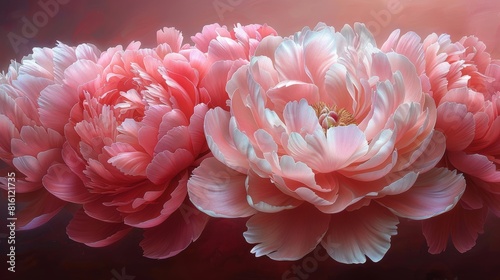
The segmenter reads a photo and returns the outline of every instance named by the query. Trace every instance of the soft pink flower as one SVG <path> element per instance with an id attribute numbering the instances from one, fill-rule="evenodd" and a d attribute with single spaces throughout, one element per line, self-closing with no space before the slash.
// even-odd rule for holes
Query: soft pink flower
<path id="1" fill-rule="evenodd" d="M 18 209 L 16 211 L 17 229 L 30 229 L 40 226 L 52 218 L 63 208 L 66 203 L 46 191 L 42 183 L 51 167 L 63 163 L 61 152 L 64 141 L 64 135 L 63 126 L 67 121 L 72 104 L 76 103 L 78 97 L 77 92 L 79 85 L 93 78 L 80 71 L 83 65 L 96 62 L 101 52 L 94 46 L 89 44 L 83 44 L 76 47 L 72 47 L 59 43 L 55 48 L 34 48 L 31 55 L 23 59 L 20 63 L 12 62 L 7 73 L 0 75 L 0 124 L 2 132 L 0 136 L 0 159 L 6 162 L 16 174 L 15 190 Z M 3 176 L 0 180 L 2 188 L 7 188 L 7 179 Z M 60 94 L 58 98 L 49 101 L 51 94 Z M 74 78 L 79 83 L 67 83 Z"/>
<path id="2" fill-rule="evenodd" d="M 221 217 L 251 217 L 247 223 L 248 230 L 244 234 L 247 242 L 257 244 L 252 251 L 258 256 L 266 255 L 277 260 L 297 260 L 321 244 L 333 259 L 346 263 L 363 263 L 367 256 L 374 261 L 379 261 L 389 249 L 391 236 L 396 234 L 399 217 L 414 219 L 425 219 L 447 211 L 453 207 L 463 193 L 465 183 L 463 177 L 445 168 L 433 168 L 443 155 L 445 148 L 444 135 L 433 130 L 437 114 L 435 105 L 431 97 L 423 93 L 415 67 L 406 57 L 395 53 L 384 53 L 378 49 L 372 36 L 364 25 L 356 24 L 353 29 L 347 25 L 339 32 L 320 24 L 313 30 L 305 29 L 289 38 L 271 36 L 264 38 L 258 46 L 250 63 L 239 68 L 227 84 L 230 111 L 218 108 L 208 111 L 205 121 L 205 134 L 214 157 L 205 159 L 195 171 L 188 183 L 188 190 L 191 200 L 199 209 L 212 216 Z"/>
<path id="3" fill-rule="evenodd" d="M 206 56 L 198 50 L 182 44 L 183 37 L 176 29 L 158 30 L 158 46 L 152 49 L 139 48 L 139 43 L 133 43 L 125 49 L 118 47 L 109 49 L 103 53 L 97 62 L 87 63 L 79 70 L 83 73 L 97 78 L 83 84 L 76 76 L 67 83 L 80 84 L 78 100 L 74 104 L 64 127 L 66 139 L 62 152 L 65 164 L 53 164 L 44 180 L 45 187 L 54 195 L 64 200 L 84 205 L 67 227 L 67 233 L 71 239 L 95 247 L 105 246 L 123 238 L 132 228 L 144 229 L 144 238 L 141 244 L 145 256 L 152 258 L 166 258 L 177 254 L 199 237 L 209 217 L 193 207 L 187 199 L 187 181 L 191 171 L 209 151 L 203 131 L 203 122 L 205 114 L 209 108 L 201 99 L 209 100 L 211 96 L 205 96 L 199 85 L 206 66 Z M 50 99 L 55 102 L 63 96 L 55 94 Z"/>
<path id="4" fill-rule="evenodd" d="M 394 50 L 409 57 L 419 67 L 422 81 L 430 84 L 429 89 L 437 104 L 437 114 L 436 129 L 444 133 L 446 137 L 446 151 L 440 165 L 464 174 L 467 184 L 464 194 L 455 208 L 444 214 L 423 222 L 423 231 L 429 245 L 431 254 L 444 251 L 450 236 L 458 251 L 465 252 L 475 245 L 478 234 L 482 232 L 486 216 L 489 211 L 500 217 L 500 143 L 500 113 L 500 61 L 492 61 L 485 45 L 475 37 L 465 37 L 457 42 L 451 42 L 449 36 L 431 34 L 422 41 L 415 33 L 407 33 L 399 38 L 399 31 L 394 31 L 384 45 L 384 51 Z"/>
<path id="5" fill-rule="evenodd" d="M 212 97 L 209 103 L 212 106 L 216 106 L 228 108 L 226 104 L 227 96 L 225 92 L 225 87 L 227 82 L 235 71 L 242 65 L 247 64 L 250 58 L 254 54 L 257 44 L 264 38 L 271 35 L 277 35 L 276 31 L 272 28 L 266 25 L 252 24 L 243 26 L 238 23 L 232 30 L 228 30 L 226 26 L 221 26 L 218 24 L 211 24 L 203 27 L 202 31 L 191 38 L 194 43 L 196 48 L 206 54 L 206 74 L 200 83 L 200 87 L 207 91 L 207 95 Z"/>

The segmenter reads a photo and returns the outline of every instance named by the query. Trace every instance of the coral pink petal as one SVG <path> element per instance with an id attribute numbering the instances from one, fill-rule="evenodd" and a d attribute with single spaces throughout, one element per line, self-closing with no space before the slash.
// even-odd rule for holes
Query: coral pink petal
<path id="1" fill-rule="evenodd" d="M 54 217 L 66 204 L 66 202 L 62 201 L 43 189 L 23 195 L 19 195 L 19 199 L 16 198 L 20 205 L 23 201 L 27 201 L 27 205 L 22 208 L 19 212 L 16 212 L 17 219 L 16 224 L 17 228 L 21 230 L 28 230 L 36 228 L 44 224 Z"/>
<path id="2" fill-rule="evenodd" d="M 74 203 L 83 204 L 96 199 L 96 195 L 90 193 L 78 176 L 71 171 L 65 164 L 53 164 L 48 170 L 42 181 L 45 188 L 55 196 L 62 200 Z"/>
<path id="3" fill-rule="evenodd" d="M 497 164 L 491 161 L 487 156 L 479 154 L 466 154 L 462 152 L 456 152 L 452 153 L 448 153 L 448 158 L 455 168 L 466 174 L 476 177 L 488 182 L 500 182 L 500 170 L 497 169 Z"/>
<path id="4" fill-rule="evenodd" d="M 422 228 L 423 233 L 427 241 L 429 248 L 429 253 L 434 254 L 438 254 L 446 250 L 450 234 L 454 245 L 459 252 L 466 252 L 475 246 L 478 234 L 483 232 L 483 228 L 486 218 L 488 212 L 486 207 L 479 209 L 472 209 L 468 210 L 463 208 L 461 204 L 457 204 L 457 206 L 450 211 L 441 215 L 423 221 Z"/>
<path id="5" fill-rule="evenodd" d="M 415 219 L 426 219 L 438 215 L 447 211 L 454 207 L 462 195 L 465 189 L 465 180 L 462 175 L 444 168 L 435 168 L 420 175 L 412 188 L 407 191 L 395 196 L 388 196 L 377 199 L 377 202 L 393 211 L 397 216 Z"/>
<path id="6" fill-rule="evenodd" d="M 178 52 L 180 49 L 182 45 L 183 38 L 182 33 L 174 28 L 164 28 L 162 29 L 157 31 L 157 42 L 158 44 L 162 44 L 164 43 L 168 44 L 173 52 Z"/>
<path id="7" fill-rule="evenodd" d="M 188 245 L 197 240 L 204 228 L 209 218 L 208 216 L 200 212 L 191 205 L 189 204 L 183 204 L 179 210 L 174 213 L 163 223 L 153 228 L 144 230 L 144 238 L 140 243 L 140 245 L 143 249 L 145 257 L 156 259 L 162 259 L 174 256 L 185 249 Z"/>
<path id="8" fill-rule="evenodd" d="M 84 209 L 86 214 L 91 217 L 98 220 L 110 223 L 119 223 L 123 222 L 123 218 L 117 210 L 113 207 L 109 207 L 104 205 L 107 201 L 105 196 L 101 196 L 99 200 L 92 201 L 83 205 L 83 209 Z"/>
<path id="9" fill-rule="evenodd" d="M 376 204 L 372 204 L 350 212 L 344 212 L 332 215 L 329 228 L 321 243 L 331 257 L 338 262 L 349 264 L 366 262 L 366 256 L 375 262 L 380 261 L 390 247 L 390 240 L 392 236 L 397 234 L 397 230 L 398 218 L 386 209 Z"/>
<path id="10" fill-rule="evenodd" d="M 97 220 L 90 217 L 82 210 L 79 210 L 74 216 L 68 225 L 66 230 L 69 238 L 77 242 L 83 243 L 91 247 L 102 247 L 107 246 L 123 238 L 132 228 L 120 223 L 109 223 Z"/>
<path id="11" fill-rule="evenodd" d="M 218 217 L 247 217 L 257 212 L 248 205 L 246 196 L 245 185 L 246 175 L 233 170 L 227 167 L 215 158 L 211 157 L 204 160 L 199 167 L 194 170 L 192 175 L 188 182 L 188 194 L 192 202 L 197 208 L 211 216 Z"/>
<path id="12" fill-rule="evenodd" d="M 440 105 L 437 109 L 437 118 L 436 129 L 444 133 L 446 137 L 446 149 L 450 151 L 461 151 L 468 147 L 474 139 L 475 133 L 475 124 L 473 114 L 467 111 L 467 105 L 455 103 L 447 102 Z"/>
<path id="13" fill-rule="evenodd" d="M 163 195 L 150 204 L 146 204 L 144 208 L 137 212 L 128 214 L 124 219 L 124 223 L 131 226 L 141 228 L 150 228 L 158 225 L 163 222 L 174 212 L 179 208 L 186 197 L 187 193 L 186 187 L 188 174 L 187 171 L 184 175 L 174 182 L 172 182 Z"/>
<path id="14" fill-rule="evenodd" d="M 330 220 L 330 216 L 321 212 L 309 205 L 304 205 L 294 209 L 281 211 L 276 213 L 257 213 L 248 220 L 247 225 L 248 230 L 244 232 L 244 236 L 247 242 L 253 244 L 257 243 L 251 251 L 258 257 L 265 255 L 274 260 L 297 260 L 303 257 L 315 248 L 328 229 Z"/>
<path id="15" fill-rule="evenodd" d="M 146 170 L 148 179 L 152 181 L 153 183 L 158 184 L 166 183 L 174 177 L 180 172 L 191 165 L 194 160 L 192 153 L 184 149 L 179 149 L 174 152 L 164 151 L 156 155 Z"/>

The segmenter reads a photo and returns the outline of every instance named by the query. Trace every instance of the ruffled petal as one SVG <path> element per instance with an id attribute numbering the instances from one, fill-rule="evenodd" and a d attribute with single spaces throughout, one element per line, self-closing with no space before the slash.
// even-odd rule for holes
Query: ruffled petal
<path id="1" fill-rule="evenodd" d="M 211 157 L 204 160 L 199 167 L 194 170 L 192 175 L 188 182 L 188 195 L 194 205 L 200 210 L 213 217 L 246 217 L 256 213 L 255 209 L 249 206 L 246 199 L 246 194 L 245 185 L 246 175 L 238 172 L 227 167 L 214 158 Z"/>
<path id="2" fill-rule="evenodd" d="M 252 244 L 259 243 L 250 251 L 258 257 L 265 255 L 274 260 L 297 260 L 303 257 L 314 249 L 327 231 L 330 219 L 329 215 L 324 214 L 309 206 L 305 205 L 291 210 L 286 210 L 275 213 L 259 213 L 253 216 L 248 220 L 247 225 L 248 230 L 244 232 L 244 236 L 247 242 Z"/>
<path id="3" fill-rule="evenodd" d="M 382 207 L 375 204 L 370 205 L 351 212 L 344 212 L 332 215 L 329 229 L 321 243 L 331 257 L 338 262 L 349 264 L 366 262 L 366 256 L 375 262 L 380 261 L 390 247 L 390 240 L 392 236 L 397 234 L 397 225 L 399 222 L 397 217 Z"/>

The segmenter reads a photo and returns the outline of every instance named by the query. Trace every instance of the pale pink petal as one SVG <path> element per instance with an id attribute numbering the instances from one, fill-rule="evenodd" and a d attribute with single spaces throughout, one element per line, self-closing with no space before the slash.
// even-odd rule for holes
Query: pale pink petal
<path id="1" fill-rule="evenodd" d="M 268 90 L 266 94 L 274 105 L 274 109 L 278 111 L 282 111 L 288 103 L 305 99 L 309 104 L 315 104 L 319 102 L 319 93 L 318 88 L 316 85 L 299 81 L 285 81 L 277 84 L 272 88 Z"/>
<path id="2" fill-rule="evenodd" d="M 396 235 L 397 231 L 398 218 L 387 210 L 375 204 L 373 204 L 351 212 L 344 212 L 332 215 L 328 231 L 321 242 L 321 244 L 332 258 L 339 262 L 349 264 L 366 262 L 366 256 L 375 262 L 380 261 L 390 247 L 391 236 Z"/>
<path id="3" fill-rule="evenodd" d="M 448 211 L 454 207 L 462 195 L 465 189 L 465 181 L 462 175 L 444 168 L 435 168 L 427 172 L 420 174 L 413 187 L 407 191 L 395 196 L 388 196 L 377 199 L 377 202 L 386 207 L 400 217 L 415 219 L 426 219 Z"/>
<path id="4" fill-rule="evenodd" d="M 286 127 L 288 133 L 295 132 L 302 134 L 306 133 L 311 134 L 318 130 L 323 130 L 319 123 L 318 118 L 313 108 L 311 107 L 306 99 L 300 99 L 300 101 L 295 101 L 287 103 L 283 111 L 283 120 Z"/>
<path id="5" fill-rule="evenodd" d="M 40 119 L 41 123 L 47 128 L 51 128 L 61 133 L 64 131 L 64 127 L 69 121 L 70 112 L 72 108 L 78 101 L 77 91 L 66 86 L 55 84 L 47 87 L 40 93 L 40 97 L 38 100 Z"/>
<path id="6" fill-rule="evenodd" d="M 83 243 L 91 247 L 102 247 L 107 246 L 123 238 L 131 229 L 130 227 L 120 223 L 109 223 L 100 221 L 87 216 L 85 212 L 80 210 L 73 217 L 73 218 L 68 225 L 66 230 L 69 238 L 77 242 Z"/>
<path id="7" fill-rule="evenodd" d="M 305 64 L 303 51 L 301 46 L 297 45 L 293 40 L 289 39 L 285 39 L 277 48 L 275 52 L 275 67 L 279 74 L 279 80 L 294 80 L 308 83 L 311 82 L 310 77 L 306 74 L 305 69 Z"/>
<path id="8" fill-rule="evenodd" d="M 201 234 L 207 222 L 209 217 L 200 212 L 192 206 L 188 204 L 183 204 L 179 210 L 174 213 L 163 223 L 153 228 L 144 230 L 144 238 L 140 243 L 140 245 L 143 249 L 145 257 L 156 259 L 162 259 L 171 257 L 176 255 L 185 249 L 192 242 L 196 241 Z"/>
<path id="9" fill-rule="evenodd" d="M 283 210 L 295 208 L 302 204 L 302 201 L 296 199 L 281 192 L 269 178 L 262 178 L 253 173 L 250 173 L 246 182 L 246 189 L 248 194 L 247 198 L 248 202 L 252 207 L 261 212 L 272 213 L 278 212 Z"/>
<path id="10" fill-rule="evenodd" d="M 227 167 L 214 158 L 211 157 L 204 160 L 199 167 L 194 170 L 192 175 L 188 182 L 188 194 L 190 199 L 195 206 L 202 211 L 211 216 L 218 217 L 247 217 L 257 212 L 247 204 L 245 185 L 246 175 L 238 172 Z"/>
<path id="11" fill-rule="evenodd" d="M 243 172 L 248 168 L 248 163 L 246 157 L 237 150 L 235 142 L 231 137 L 232 133 L 229 126 L 230 122 L 230 113 L 219 108 L 215 108 L 207 112 L 205 119 L 205 132 L 208 145 L 213 154 L 217 159 L 233 169 Z"/>
<path id="12" fill-rule="evenodd" d="M 316 247 L 327 231 L 330 220 L 330 216 L 322 213 L 309 206 L 305 205 L 294 209 L 285 210 L 275 213 L 257 213 L 248 220 L 247 225 L 248 230 L 244 232 L 244 236 L 247 242 L 253 244 L 257 243 L 251 251 L 258 257 L 265 255 L 274 260 L 297 260 L 303 257 L 310 252 Z"/>

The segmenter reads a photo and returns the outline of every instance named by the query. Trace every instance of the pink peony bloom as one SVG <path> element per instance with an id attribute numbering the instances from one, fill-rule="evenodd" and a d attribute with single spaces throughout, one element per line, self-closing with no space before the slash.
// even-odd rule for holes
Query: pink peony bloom
<path id="1" fill-rule="evenodd" d="M 231 31 L 224 26 L 217 24 L 212 24 L 203 27 L 202 32 L 197 34 L 191 38 L 194 43 L 196 48 L 206 54 L 207 73 L 200 83 L 200 87 L 207 91 L 207 95 L 212 97 L 209 103 L 210 105 L 228 108 L 226 104 L 227 96 L 225 89 L 227 82 L 235 71 L 242 65 L 247 64 L 250 59 L 254 54 L 257 44 L 264 38 L 271 35 L 277 35 L 276 31 L 272 28 L 266 25 L 251 24 L 243 26 L 239 24 L 234 27 Z"/>
<path id="2" fill-rule="evenodd" d="M 429 90 L 437 104 L 437 114 L 436 129 L 444 133 L 446 137 L 446 151 L 440 165 L 464 174 L 467 184 L 465 192 L 457 206 L 447 213 L 430 219 L 423 222 L 423 230 L 431 253 L 439 253 L 445 250 L 450 236 L 456 249 L 462 253 L 474 247 L 479 233 L 483 231 L 484 222 L 489 211 L 500 217 L 500 147 L 499 143 L 500 133 L 500 61 L 492 61 L 485 45 L 475 37 L 465 37 L 453 44 L 447 34 L 439 36 L 432 34 L 422 41 L 415 33 L 407 33 L 399 38 L 399 31 L 394 31 L 384 45 L 384 51 L 394 50 L 399 53 L 406 55 L 419 66 L 422 80 L 430 85 Z M 418 56 L 420 63 L 415 62 Z"/>
<path id="3" fill-rule="evenodd" d="M 226 87 L 229 97 L 229 111 L 219 108 L 208 111 L 205 121 L 205 132 L 210 149 L 215 157 L 205 158 L 188 182 L 188 191 L 191 201 L 202 211 L 214 217 L 250 217 L 244 236 L 248 243 L 256 244 L 252 251 L 258 256 L 267 255 L 274 260 L 296 260 L 310 252 L 320 243 L 332 258 L 342 263 L 361 263 L 366 261 L 366 257 L 378 262 L 389 249 L 391 236 L 396 234 L 399 218 L 424 219 L 446 212 L 454 206 L 464 191 L 465 182 L 462 176 L 445 168 L 433 168 L 445 151 L 445 140 L 443 134 L 433 130 L 437 114 L 433 99 L 423 92 L 415 67 L 406 57 L 396 53 L 384 53 L 378 49 L 372 36 L 364 25 L 356 24 L 353 29 L 347 25 L 339 32 L 320 24 L 313 30 L 305 29 L 289 38 L 269 36 L 262 40 L 249 64 L 241 66 L 232 76 Z"/>
<path id="4" fill-rule="evenodd" d="M 7 169 L 15 172 L 16 176 L 15 188 L 17 206 L 16 213 L 17 221 L 16 225 L 18 229 L 32 229 L 45 223 L 57 214 L 64 206 L 66 202 L 47 192 L 42 183 L 48 176 L 48 172 L 53 166 L 63 164 L 61 153 L 62 147 L 65 140 L 63 128 L 67 121 L 72 104 L 76 103 L 78 97 L 77 92 L 79 85 L 93 78 L 80 71 L 84 65 L 96 62 L 101 52 L 94 46 L 89 44 L 83 44 L 76 47 L 70 47 L 60 43 L 54 48 L 35 48 L 30 56 L 24 58 L 20 63 L 12 62 L 7 73 L 0 75 L 0 124 L 2 132 L 0 136 L 0 158 L 8 165 Z M 1 187 L 7 189 L 8 185 L 7 178 L 3 177 L 0 180 Z M 49 101 L 52 94 L 60 94 L 58 98 Z M 70 84 L 69 80 L 78 81 Z M 8 174 L 5 169 L 1 174 Z"/>
<path id="5" fill-rule="evenodd" d="M 125 49 L 118 47 L 104 51 L 97 62 L 85 62 L 80 69 L 81 75 L 95 77 L 84 84 L 79 76 L 68 78 L 67 84 L 80 84 L 78 98 L 72 107 L 63 129 L 67 140 L 62 149 L 62 156 L 65 164 L 53 164 L 44 180 L 45 187 L 53 194 L 63 200 L 84 205 L 66 228 L 70 239 L 95 247 L 105 246 L 119 240 L 134 228 L 144 229 L 144 238 L 140 244 L 147 258 L 166 258 L 177 254 L 198 238 L 208 220 L 207 216 L 193 207 L 187 199 L 187 182 L 191 171 L 209 151 L 203 131 L 203 122 L 205 114 L 209 108 L 201 99 L 210 99 L 199 86 L 206 63 L 206 56 L 198 50 L 182 44 L 183 36 L 176 30 L 166 28 L 157 32 L 158 46 L 152 49 L 139 48 L 139 43 L 132 43 Z M 64 98 L 62 93 L 51 95 L 50 101 L 55 102 Z"/>

